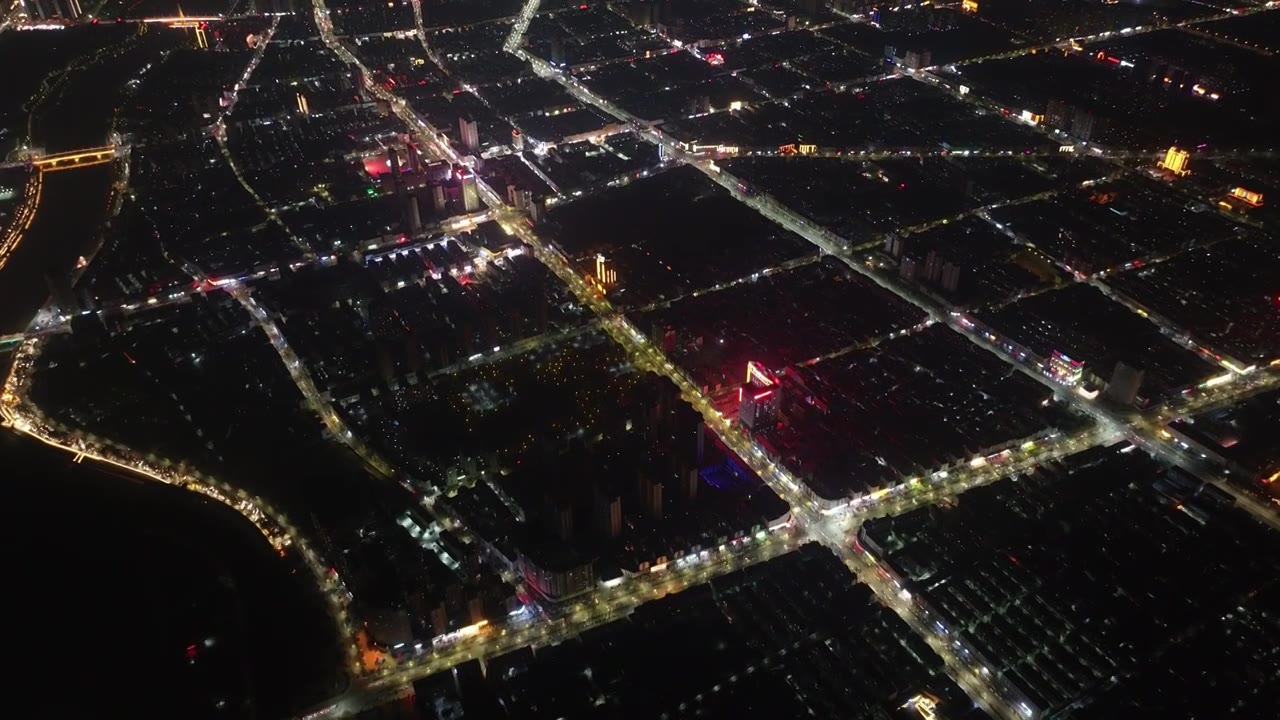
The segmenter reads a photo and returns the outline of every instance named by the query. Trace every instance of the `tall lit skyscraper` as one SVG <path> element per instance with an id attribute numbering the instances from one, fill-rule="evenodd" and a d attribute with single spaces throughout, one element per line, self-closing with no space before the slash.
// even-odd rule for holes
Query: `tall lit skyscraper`
<path id="1" fill-rule="evenodd" d="M 460 137 L 462 144 L 469 153 L 476 153 L 479 149 L 479 143 L 477 122 L 469 116 L 463 116 L 459 118 Z"/>

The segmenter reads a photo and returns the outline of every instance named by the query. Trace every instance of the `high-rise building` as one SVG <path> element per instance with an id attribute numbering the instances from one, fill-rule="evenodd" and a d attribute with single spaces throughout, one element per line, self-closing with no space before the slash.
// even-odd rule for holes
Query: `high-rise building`
<path id="1" fill-rule="evenodd" d="M 523 150 L 524 146 L 524 139 L 523 135 L 519 129 L 513 127 L 511 135 L 512 135 L 511 147 L 518 152 Z"/>
<path id="2" fill-rule="evenodd" d="M 747 377 L 744 384 L 739 390 L 739 421 L 746 427 L 752 430 L 757 430 L 773 426 L 776 422 L 781 401 L 781 385 L 772 372 L 758 363 L 752 361 L 747 364 Z"/>
<path id="3" fill-rule="evenodd" d="M 44 20 L 59 18 L 66 20 L 75 20 L 83 14 L 79 0 L 23 0 L 23 7 L 29 18 Z"/>
<path id="4" fill-rule="evenodd" d="M 528 585 L 542 596 L 555 600 L 562 600 L 589 591 L 594 585 L 593 563 L 583 561 L 572 554 L 539 549 L 533 551 L 532 557 L 522 549 L 517 559 L 517 568 Z"/>
<path id="5" fill-rule="evenodd" d="M 776 423 L 779 401 L 777 388 L 773 388 L 756 391 L 749 391 L 744 388 L 739 409 L 739 420 L 746 427 L 752 430 L 761 430 L 771 427 Z"/>
<path id="6" fill-rule="evenodd" d="M 536 198 L 531 201 L 528 208 L 528 212 L 530 219 L 535 225 L 540 224 L 546 220 L 547 211 L 544 198 Z"/>
<path id="7" fill-rule="evenodd" d="M 1097 130 L 1097 121 L 1096 117 L 1092 112 L 1081 109 L 1076 109 L 1074 115 L 1070 133 L 1074 137 L 1086 142 L 1090 141 L 1092 137 Z"/>
<path id="8" fill-rule="evenodd" d="M 1064 385 L 1071 387 L 1077 386 L 1081 381 L 1083 376 L 1084 362 L 1073 359 L 1061 352 L 1054 350 L 1048 362 L 1046 373 L 1050 378 Z"/>
<path id="9" fill-rule="evenodd" d="M 1064 101 L 1054 99 L 1049 101 L 1045 114 L 1045 124 L 1051 127 L 1065 129 L 1070 127 L 1073 120 L 1075 111 L 1073 107 Z"/>
<path id="10" fill-rule="evenodd" d="M 606 288 L 613 286 L 617 281 L 617 273 L 610 262 L 601 254 L 597 254 L 596 261 L 596 273 L 595 277 L 600 286 Z"/>
<path id="11" fill-rule="evenodd" d="M 595 490 L 595 512 L 598 529 L 603 535 L 611 539 L 617 539 L 622 533 L 622 503 L 621 498 L 616 492 L 598 487 Z"/>
<path id="12" fill-rule="evenodd" d="M 920 51 L 916 50 L 908 50 L 903 60 L 902 64 L 909 69 L 914 70 L 919 70 L 927 67 L 931 65 L 931 52 L 927 50 Z"/>
<path id="13" fill-rule="evenodd" d="M 404 149 L 410 170 L 417 176 L 422 177 L 424 170 L 421 154 L 416 146 L 406 140 Z"/>
<path id="14" fill-rule="evenodd" d="M 699 486 L 701 482 L 700 471 L 695 467 L 687 470 L 684 474 L 683 478 L 684 500 L 692 502 L 696 500 Z"/>
<path id="15" fill-rule="evenodd" d="M 393 178 L 398 178 L 400 174 L 401 170 L 399 154 L 394 147 L 389 147 L 387 150 L 387 161 L 388 167 Z"/>
<path id="16" fill-rule="evenodd" d="M 412 233 L 418 233 L 422 228 L 422 221 L 420 203 L 417 194 L 408 196 L 408 208 L 407 208 L 409 224 L 409 228 Z"/>
<path id="17" fill-rule="evenodd" d="M 924 279 L 930 283 L 936 283 L 941 280 L 944 258 L 935 250 L 931 250 L 927 253 L 924 268 Z"/>
<path id="18" fill-rule="evenodd" d="M 433 203 L 435 211 L 439 216 L 446 212 L 447 204 L 445 189 L 443 185 L 436 184 L 432 188 Z"/>
<path id="19" fill-rule="evenodd" d="M 661 519 L 664 514 L 663 483 L 662 481 L 642 472 L 638 479 L 640 504 L 644 511 L 651 517 L 655 519 Z"/>
<path id="20" fill-rule="evenodd" d="M 899 269 L 899 273 L 902 278 L 910 280 L 915 278 L 920 269 L 920 263 L 918 259 L 904 255 L 900 260 Z"/>
<path id="21" fill-rule="evenodd" d="M 644 0 L 638 0 L 627 5 L 631 21 L 636 27 L 643 28 L 651 27 L 657 23 L 657 8 L 654 3 Z"/>
<path id="22" fill-rule="evenodd" d="M 527 212 L 532 202 L 532 191 L 523 189 L 513 184 L 507 186 L 507 203 L 520 212 Z"/>
<path id="23" fill-rule="evenodd" d="M 906 239 L 896 233 L 889 233 L 884 240 L 884 251 L 888 253 L 895 258 L 900 258 L 905 250 L 906 246 Z"/>
<path id="24" fill-rule="evenodd" d="M 1189 152 L 1178 148 L 1172 145 L 1167 151 L 1163 160 L 1159 163 L 1159 167 L 1173 174 L 1180 176 L 1185 176 L 1189 174 Z"/>
<path id="25" fill-rule="evenodd" d="M 355 66 L 350 69 L 349 80 L 359 102 L 368 102 L 367 87 L 368 83 L 367 76 L 364 70 L 361 66 Z"/>
<path id="26" fill-rule="evenodd" d="M 557 35 L 552 37 L 550 47 L 549 60 L 552 65 L 560 66 L 564 65 L 566 56 L 565 49 L 565 41 L 561 36 Z"/>
<path id="27" fill-rule="evenodd" d="M 463 116 L 459 118 L 459 125 L 461 142 L 465 149 L 472 153 L 478 152 L 480 146 L 478 132 L 478 126 L 476 121 L 469 116 Z"/>
<path id="28" fill-rule="evenodd" d="M 548 494 L 546 498 L 546 518 L 547 528 L 553 536 L 564 542 L 572 540 L 574 533 L 574 507 L 571 496 L 567 494 Z"/>
<path id="29" fill-rule="evenodd" d="M 478 212 L 481 204 L 478 187 L 478 182 L 476 177 L 474 171 L 468 169 L 463 171 L 462 176 L 462 199 L 464 211 L 468 213 Z"/>
<path id="30" fill-rule="evenodd" d="M 943 264 L 941 276 L 941 285 L 944 290 L 948 292 L 955 292 L 958 288 L 961 275 L 961 266 L 946 260 Z"/>
<path id="31" fill-rule="evenodd" d="M 1113 402 L 1123 406 L 1131 406 L 1137 401 L 1138 393 L 1144 378 L 1145 373 L 1143 369 L 1133 367 L 1122 361 L 1118 361 L 1115 367 L 1111 379 L 1106 388 L 1105 397 Z"/>

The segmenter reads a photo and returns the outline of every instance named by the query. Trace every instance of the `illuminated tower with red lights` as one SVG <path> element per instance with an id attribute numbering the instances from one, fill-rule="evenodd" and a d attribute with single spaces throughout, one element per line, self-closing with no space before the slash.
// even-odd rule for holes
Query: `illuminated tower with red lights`
<path id="1" fill-rule="evenodd" d="M 771 427 L 777 422 L 780 403 L 781 386 L 773 373 L 759 363 L 752 361 L 747 364 L 747 377 L 745 383 L 739 390 L 739 422 L 750 430 L 760 430 Z"/>

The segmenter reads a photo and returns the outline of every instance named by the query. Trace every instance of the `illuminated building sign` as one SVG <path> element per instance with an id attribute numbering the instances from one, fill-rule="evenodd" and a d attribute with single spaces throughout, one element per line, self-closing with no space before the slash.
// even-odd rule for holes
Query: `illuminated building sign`
<path id="1" fill-rule="evenodd" d="M 747 370 L 746 383 L 754 387 L 767 388 L 776 385 L 777 381 L 774 377 L 772 372 L 756 361 L 750 361 L 747 365 Z"/>
<path id="2" fill-rule="evenodd" d="M 1068 386 L 1077 386 L 1082 379 L 1084 362 L 1075 360 L 1055 349 L 1048 363 L 1047 374 L 1055 381 Z"/>
<path id="3" fill-rule="evenodd" d="M 596 258 L 596 279 L 602 287 L 608 287 L 614 285 L 617 280 L 617 273 L 610 265 L 608 260 L 602 254 L 598 254 Z"/>
<path id="4" fill-rule="evenodd" d="M 739 388 L 739 421 L 746 427 L 752 430 L 760 430 L 774 425 L 777 420 L 780 402 L 780 390 L 777 380 L 768 369 L 756 362 L 748 362 L 746 385 Z"/>
<path id="5" fill-rule="evenodd" d="M 725 60 L 722 54 L 713 52 L 706 55 L 706 60 L 709 65 L 724 65 Z"/>
<path id="6" fill-rule="evenodd" d="M 907 701 L 902 707 L 915 710 L 923 720 L 936 720 L 938 716 L 936 712 L 937 705 L 937 701 L 933 698 L 927 695 L 922 694 L 914 696 Z"/>
<path id="7" fill-rule="evenodd" d="M 1185 176 L 1189 174 L 1188 166 L 1189 162 L 1189 152 L 1178 148 L 1175 146 L 1171 146 L 1166 153 L 1165 157 L 1159 164 L 1160 167 L 1176 175 Z"/>
<path id="8" fill-rule="evenodd" d="M 1246 203 L 1255 207 L 1260 207 L 1263 203 L 1263 197 L 1262 193 L 1248 190 L 1242 187 L 1235 187 L 1230 191 L 1232 196 L 1245 202 Z"/>
<path id="9" fill-rule="evenodd" d="M 962 11 L 973 13 L 977 13 L 979 6 L 977 0 L 962 0 Z"/>
<path id="10" fill-rule="evenodd" d="M 778 151 L 781 154 L 787 155 L 796 153 L 796 144 L 787 144 L 785 145 L 779 146 Z"/>
<path id="11" fill-rule="evenodd" d="M 816 144 L 800 144 L 798 147 L 799 154 L 804 155 L 811 155 L 816 154 L 817 148 Z"/>

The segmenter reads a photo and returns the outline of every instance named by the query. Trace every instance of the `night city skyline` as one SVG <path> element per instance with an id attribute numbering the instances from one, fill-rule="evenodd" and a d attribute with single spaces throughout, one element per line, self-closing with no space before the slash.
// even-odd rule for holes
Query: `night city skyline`
<path id="1" fill-rule="evenodd" d="M 858 720 L 1273 719 L 1280 690 L 1280 108 L 1280 3 L 1255 0 L 965 0 L 884 5 L 861 0 L 3 0 L 0 24 L 0 453 L 7 471 L 4 532 L 19 621 L 20 681 L 61 691 L 21 694 L 18 716 L 331 719 L 814 717 Z"/>

